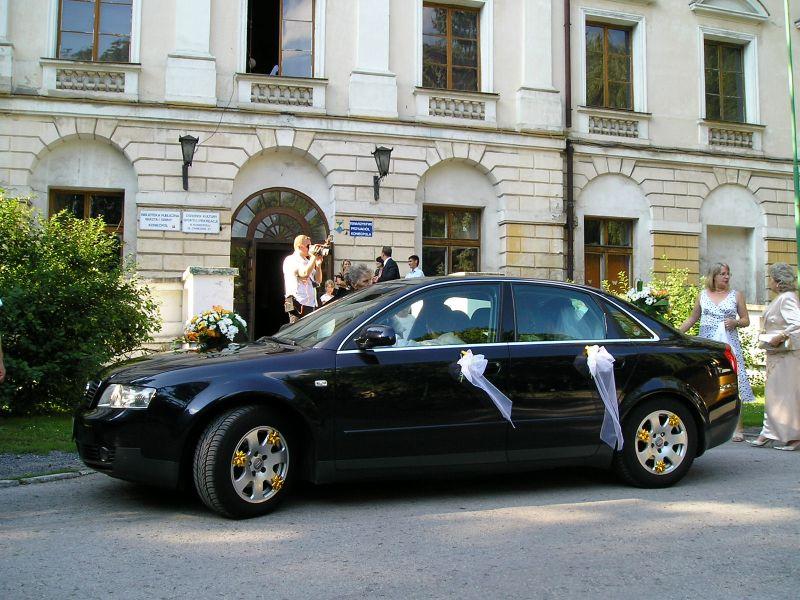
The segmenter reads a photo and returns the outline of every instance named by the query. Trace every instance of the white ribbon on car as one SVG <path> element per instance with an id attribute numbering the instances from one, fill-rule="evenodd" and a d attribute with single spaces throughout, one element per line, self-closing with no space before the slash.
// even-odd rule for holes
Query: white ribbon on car
<path id="1" fill-rule="evenodd" d="M 620 422 L 613 365 L 615 358 L 603 347 L 594 345 L 586 347 L 587 359 L 587 365 L 598 390 L 600 396 L 605 406 L 605 412 L 600 434 L 600 439 L 613 449 L 623 449 L 623 439 Z"/>
<path id="2" fill-rule="evenodd" d="M 458 363 L 461 368 L 461 374 L 471 384 L 485 391 L 505 419 L 515 427 L 511 418 L 512 406 L 512 401 L 483 376 L 488 363 L 482 354 L 473 355 L 470 349 L 462 353 L 462 356 Z"/>

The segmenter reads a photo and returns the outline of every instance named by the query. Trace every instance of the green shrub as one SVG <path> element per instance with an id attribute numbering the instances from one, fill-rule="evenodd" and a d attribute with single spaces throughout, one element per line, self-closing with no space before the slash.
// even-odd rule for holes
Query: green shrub
<path id="1" fill-rule="evenodd" d="M 133 275 L 133 265 L 123 267 L 120 263 L 118 243 L 115 237 L 105 233 L 102 219 L 79 220 L 64 211 L 48 219 L 41 219 L 25 201 L 9 198 L 0 189 L 0 297 L 4 301 L 0 313 L 0 328 L 7 372 L 6 382 L 0 386 L 0 415 L 21 415 L 69 410 L 79 402 L 85 382 L 114 357 L 133 350 L 149 339 L 160 326 L 157 308 L 149 290 Z"/>

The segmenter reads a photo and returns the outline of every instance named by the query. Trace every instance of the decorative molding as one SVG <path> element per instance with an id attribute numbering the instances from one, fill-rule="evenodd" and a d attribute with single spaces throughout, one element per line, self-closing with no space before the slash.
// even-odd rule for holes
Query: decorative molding
<path id="1" fill-rule="evenodd" d="M 741 123 L 712 121 L 703 120 L 699 123 L 700 143 L 705 146 L 712 146 L 716 149 L 747 150 L 758 152 L 762 149 L 762 137 L 766 126 Z"/>
<path id="2" fill-rule="evenodd" d="M 614 110 L 582 106 L 577 109 L 577 123 L 579 131 L 594 135 L 644 140 L 648 139 L 650 114 L 628 111 Z"/>
<path id="3" fill-rule="evenodd" d="M 327 80 L 319 79 L 280 77 L 240 73 L 235 76 L 238 90 L 238 101 L 240 107 L 258 110 L 283 110 L 292 112 L 325 113 L 325 95 Z"/>
<path id="4" fill-rule="evenodd" d="M 592 134 L 598 134 L 622 137 L 639 138 L 638 120 L 630 119 L 613 118 L 596 115 L 589 115 L 589 119 L 588 132 Z"/>
<path id="5" fill-rule="evenodd" d="M 137 64 L 123 63 L 109 63 L 74 61 L 51 59 L 41 59 L 43 81 L 42 94 L 54 96 L 82 97 L 138 101 L 138 79 L 141 66 Z"/>
<path id="6" fill-rule="evenodd" d="M 496 113 L 497 95 L 473 92 L 464 92 L 423 88 L 416 88 L 414 92 L 416 99 L 417 119 L 422 121 L 443 122 L 465 125 L 465 121 L 475 125 L 496 125 Z"/>
<path id="7" fill-rule="evenodd" d="M 770 15 L 762 3 L 757 0 L 694 0 L 690 2 L 689 7 L 693 12 L 719 18 L 719 17 L 760 23 L 769 19 Z"/>

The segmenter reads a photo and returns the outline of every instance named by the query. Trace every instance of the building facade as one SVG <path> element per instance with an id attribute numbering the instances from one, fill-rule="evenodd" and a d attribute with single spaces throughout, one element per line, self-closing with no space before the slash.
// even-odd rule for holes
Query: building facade
<path id="1" fill-rule="evenodd" d="M 342 260 L 371 263 L 383 245 L 391 245 L 401 266 L 409 254 L 420 254 L 426 275 L 477 270 L 598 284 L 624 270 L 634 280 L 676 265 L 698 275 L 707 263 L 722 259 L 732 264 L 735 282 L 754 304 L 765 300 L 764 268 L 775 260 L 795 261 L 786 57 L 781 0 L 571 0 L 217 0 L 0 0 L 0 184 L 13 194 L 25 196 L 46 215 L 65 208 L 80 216 L 103 216 L 161 297 L 165 340 L 177 336 L 186 318 L 211 303 L 232 304 L 250 320 L 253 335 L 271 334 L 281 317 L 281 262 L 300 231 L 319 241 L 332 233 L 335 244 L 325 275 L 339 271 Z M 374 197 L 375 146 L 392 147 L 390 170 Z M 184 189 L 181 135 L 199 138 Z"/>

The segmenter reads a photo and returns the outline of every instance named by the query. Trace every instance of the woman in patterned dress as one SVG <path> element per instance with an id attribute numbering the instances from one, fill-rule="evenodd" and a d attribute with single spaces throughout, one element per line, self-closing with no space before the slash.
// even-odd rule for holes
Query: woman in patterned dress
<path id="1" fill-rule="evenodd" d="M 738 380 L 739 396 L 743 402 L 751 402 L 755 400 L 747 375 L 745 364 L 737 329 L 750 325 L 749 316 L 743 294 L 730 288 L 730 270 L 728 265 L 723 263 L 715 263 L 709 268 L 706 280 L 706 287 L 698 297 L 692 313 L 679 328 L 683 334 L 700 319 L 700 337 L 719 341 L 720 324 L 724 324 L 725 337 L 736 358 L 738 366 Z M 739 423 L 731 441 L 740 442 L 744 441 L 742 418 L 740 413 Z"/>

